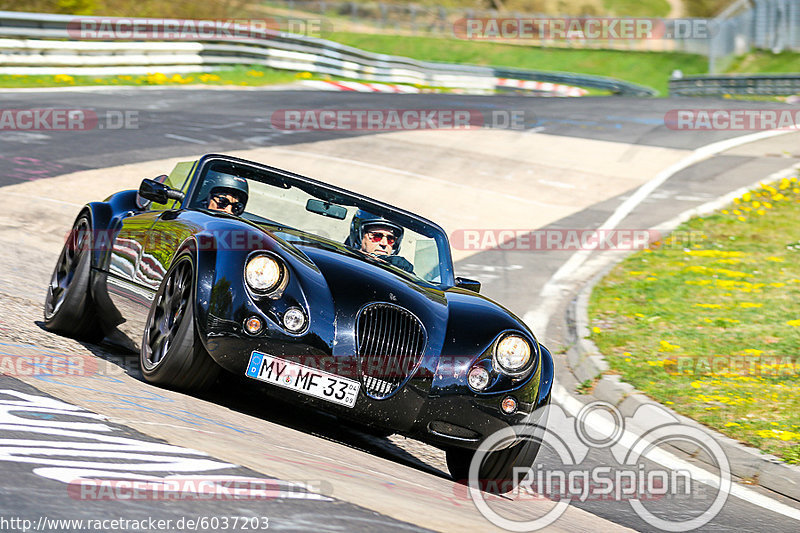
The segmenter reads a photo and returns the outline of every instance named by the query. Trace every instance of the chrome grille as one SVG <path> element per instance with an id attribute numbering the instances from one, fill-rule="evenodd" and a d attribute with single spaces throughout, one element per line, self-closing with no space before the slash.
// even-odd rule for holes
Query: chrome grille
<path id="1" fill-rule="evenodd" d="M 357 320 L 357 334 L 360 378 L 368 395 L 377 399 L 385 398 L 399 389 L 414 370 L 422 357 L 426 341 L 424 328 L 418 318 L 410 312 L 396 305 L 384 303 L 374 303 L 363 308 Z"/>

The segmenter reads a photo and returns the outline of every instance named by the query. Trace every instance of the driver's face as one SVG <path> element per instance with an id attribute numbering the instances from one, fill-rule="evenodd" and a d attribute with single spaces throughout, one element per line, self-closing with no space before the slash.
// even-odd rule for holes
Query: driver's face
<path id="1" fill-rule="evenodd" d="M 392 229 L 387 227 L 377 226 L 371 226 L 364 234 L 361 245 L 362 251 L 370 254 L 383 255 L 390 255 L 393 251 L 396 238 Z"/>
<path id="2" fill-rule="evenodd" d="M 233 215 L 233 205 L 241 200 L 234 195 L 225 193 L 219 193 L 211 196 L 208 203 L 208 208 L 212 210 L 221 211 Z"/>

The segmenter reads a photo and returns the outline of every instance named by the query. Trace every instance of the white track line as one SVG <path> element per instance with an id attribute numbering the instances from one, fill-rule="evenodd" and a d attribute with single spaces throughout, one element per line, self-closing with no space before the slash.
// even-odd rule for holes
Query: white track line
<path id="1" fill-rule="evenodd" d="M 164 136 L 171 139 L 197 144 L 207 144 L 207 142 L 202 140 L 195 139 L 178 135 L 172 134 L 165 134 Z"/>
<path id="2" fill-rule="evenodd" d="M 683 470 L 691 472 L 692 480 L 717 488 L 719 487 L 719 477 L 660 448 L 655 447 L 643 455 L 650 460 L 659 464 L 671 470 Z M 730 489 L 730 495 L 768 510 L 788 517 L 800 521 L 800 510 L 779 502 L 751 489 L 739 485 L 734 482 Z M 585 405 L 570 395 L 566 388 L 559 384 L 554 384 L 552 395 L 553 400 L 571 416 L 576 417 Z M 587 424 L 592 425 L 600 435 L 612 435 L 615 429 L 613 422 L 602 417 L 586 417 L 582 420 Z M 618 443 L 635 443 L 641 440 L 640 436 L 623 429 Z"/>
<path id="3" fill-rule="evenodd" d="M 660 172 L 653 178 L 641 186 L 615 210 L 609 218 L 598 229 L 608 230 L 613 229 L 654 191 L 672 176 L 694 164 L 720 153 L 745 144 L 789 133 L 796 133 L 796 130 L 771 130 L 747 135 L 710 144 L 695 150 L 691 154 Z M 542 288 L 536 300 L 541 304 L 525 313 L 523 320 L 543 338 L 551 316 L 559 304 L 562 288 L 567 280 L 577 271 L 594 251 L 594 246 L 576 252 L 555 272 Z"/>
<path id="4" fill-rule="evenodd" d="M 73 207 L 81 207 L 85 204 L 80 204 L 56 199 L 47 197 L 14 192 L 3 190 L 0 194 L 4 195 L 8 195 L 27 198 L 30 199 L 34 199 L 56 203 Z M 40 178 L 43 179 L 49 179 L 47 178 Z"/>

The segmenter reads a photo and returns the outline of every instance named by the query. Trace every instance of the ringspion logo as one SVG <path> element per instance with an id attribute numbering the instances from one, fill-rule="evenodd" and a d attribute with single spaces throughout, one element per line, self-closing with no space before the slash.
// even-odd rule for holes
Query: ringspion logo
<path id="1" fill-rule="evenodd" d="M 453 489 L 457 497 L 468 496 L 482 515 L 495 526 L 509 531 L 530 532 L 544 529 L 559 519 L 573 502 L 602 501 L 628 506 L 640 518 L 655 529 L 674 532 L 689 531 L 700 528 L 715 518 L 725 505 L 732 486 L 730 463 L 721 446 L 711 435 L 695 427 L 684 424 L 663 407 L 650 405 L 641 406 L 628 418 L 611 404 L 596 401 L 583 406 L 574 416 L 554 403 L 543 409 L 537 419 L 547 421 L 546 426 L 527 423 L 498 430 L 481 442 L 472 459 L 466 486 L 457 483 Z M 539 446 L 539 454 L 547 451 L 547 462 L 538 461 L 529 467 L 516 466 L 506 480 L 481 477 L 485 462 L 494 461 L 494 454 L 522 444 Z M 714 473 L 704 473 L 687 462 L 679 462 L 672 468 L 664 468 L 652 458 L 669 452 L 666 446 L 691 446 L 701 460 L 712 466 Z M 507 492 L 514 501 L 536 501 L 541 503 L 524 515 L 508 513 L 508 507 L 501 504 L 509 499 L 499 495 Z M 692 506 L 679 513 L 669 511 L 674 502 L 691 502 Z M 627 431 L 629 424 L 643 429 L 639 435 Z"/>

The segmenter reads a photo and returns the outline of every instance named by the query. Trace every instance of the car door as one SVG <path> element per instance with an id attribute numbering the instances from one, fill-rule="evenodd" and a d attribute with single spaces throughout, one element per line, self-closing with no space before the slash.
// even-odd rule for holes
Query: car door
<path id="1" fill-rule="evenodd" d="M 146 318 L 158 287 L 166 272 L 166 266 L 154 261 L 152 251 L 154 246 L 163 248 L 171 245 L 152 231 L 154 226 L 166 213 L 173 213 L 180 209 L 178 202 L 171 200 L 166 204 L 156 204 L 141 201 L 142 211 L 132 212 L 122 218 L 120 230 L 114 237 L 109 257 L 106 286 L 109 297 L 124 321 L 116 327 L 137 346 L 144 327 Z M 160 176 L 155 180 L 177 189 L 186 189 L 194 162 L 178 164 L 169 176 Z"/>

